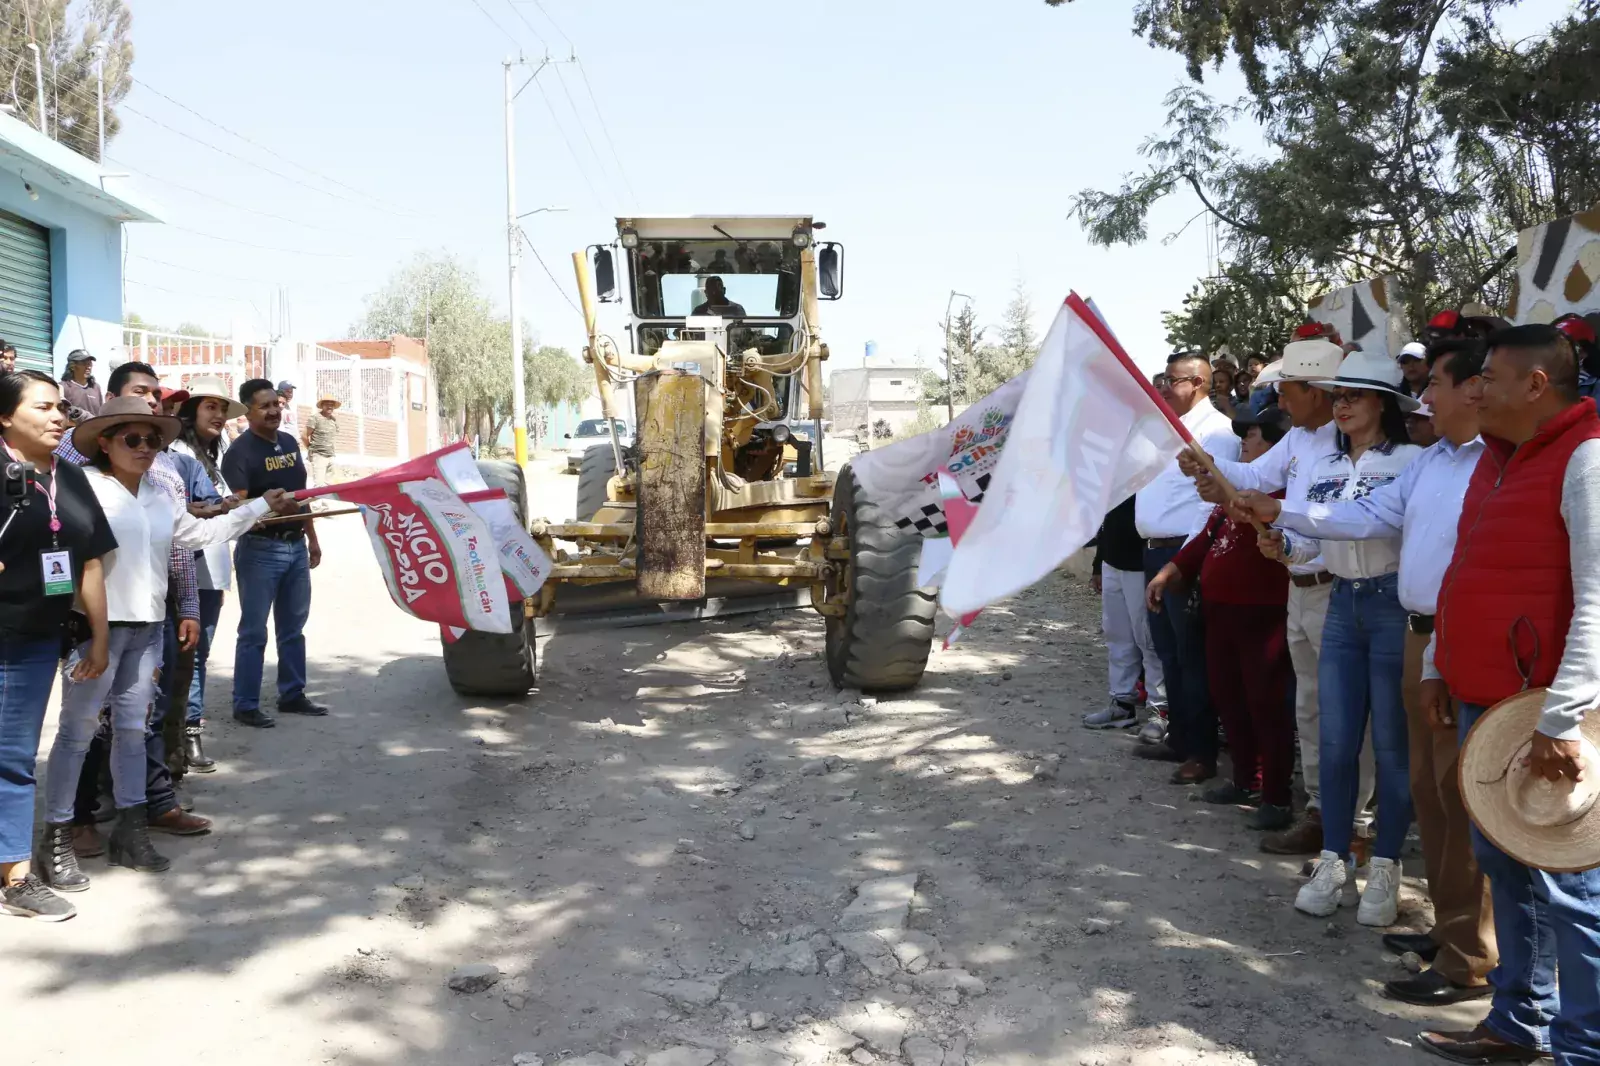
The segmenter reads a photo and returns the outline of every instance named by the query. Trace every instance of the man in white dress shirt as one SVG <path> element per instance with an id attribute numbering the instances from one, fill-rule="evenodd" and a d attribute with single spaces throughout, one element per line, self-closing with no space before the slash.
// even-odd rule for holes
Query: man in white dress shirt
<path id="1" fill-rule="evenodd" d="M 1188 594 L 1180 591 L 1164 595 L 1162 612 L 1149 614 L 1152 639 L 1161 662 L 1169 709 L 1169 725 L 1166 742 L 1135 749 L 1138 756 L 1181 763 L 1173 777 L 1174 783 L 1192 784 L 1214 777 L 1218 749 L 1217 722 L 1210 701 L 1206 677 L 1204 645 L 1197 610 L 1191 610 Z M 1135 495 L 1135 523 L 1139 535 L 1145 539 L 1144 567 L 1147 582 L 1172 559 L 1185 542 L 1203 527 L 1212 510 L 1173 459 L 1159 475 Z M 1165 397 L 1186 428 L 1209 454 L 1237 459 L 1240 442 L 1230 419 L 1209 402 L 1211 367 L 1199 352 L 1178 352 L 1168 358 Z"/>
<path id="2" fill-rule="evenodd" d="M 1439 590 L 1456 541 L 1458 520 L 1468 484 L 1485 447 L 1478 434 L 1483 348 L 1477 340 L 1449 340 L 1429 351 L 1430 382 L 1422 400 L 1432 406 L 1435 428 L 1442 437 L 1396 479 L 1358 500 L 1323 503 L 1283 503 L 1257 493 L 1241 493 L 1232 511 L 1241 519 L 1246 512 L 1297 534 L 1328 540 L 1355 540 L 1402 535 L 1398 592 L 1401 604 L 1409 613 L 1403 694 L 1408 720 L 1411 790 L 1436 920 L 1429 934 L 1385 934 L 1384 943 L 1399 954 L 1411 950 L 1434 965 L 1420 974 L 1388 981 L 1384 989 L 1393 998 L 1425 1006 L 1439 1006 L 1489 995 L 1486 977 L 1498 959 L 1488 885 L 1472 853 L 1471 824 L 1463 804 L 1457 776 L 1459 742 L 1451 710 L 1434 722 L 1422 698 L 1423 659 L 1431 636 Z"/>
<path id="3" fill-rule="evenodd" d="M 1293 341 L 1284 348 L 1278 388 L 1281 406 L 1289 413 L 1294 428 L 1264 456 L 1247 465 L 1214 456 L 1219 472 L 1236 488 L 1264 493 L 1285 492 L 1285 502 L 1304 503 L 1310 483 L 1310 471 L 1317 460 L 1336 451 L 1331 393 L 1309 383 L 1335 378 L 1345 353 L 1339 345 L 1320 337 Z M 1323 846 L 1320 787 L 1318 673 L 1322 633 L 1331 595 L 1332 576 L 1320 558 L 1291 566 L 1287 608 L 1288 643 L 1295 674 L 1295 711 L 1300 759 L 1307 801 L 1302 819 L 1288 827 L 1257 817 L 1252 827 L 1269 831 L 1262 839 L 1262 850 L 1276 854 L 1317 854 Z M 1373 794 L 1375 774 L 1370 744 L 1363 749 L 1357 807 L 1358 817 Z M 1179 457 L 1185 471 L 1196 478 L 1202 497 L 1221 503 L 1221 489 L 1192 457 Z"/>

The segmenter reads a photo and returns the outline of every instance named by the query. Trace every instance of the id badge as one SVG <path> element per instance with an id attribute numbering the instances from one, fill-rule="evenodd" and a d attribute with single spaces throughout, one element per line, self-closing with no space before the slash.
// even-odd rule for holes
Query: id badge
<path id="1" fill-rule="evenodd" d="M 44 596 L 73 595 L 74 589 L 71 555 L 69 550 L 41 552 L 41 564 Z"/>

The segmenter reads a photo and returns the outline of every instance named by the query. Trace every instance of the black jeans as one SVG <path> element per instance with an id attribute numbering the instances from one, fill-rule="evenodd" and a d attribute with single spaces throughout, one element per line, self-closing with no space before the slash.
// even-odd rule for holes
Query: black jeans
<path id="1" fill-rule="evenodd" d="M 1215 764 L 1218 754 L 1217 718 L 1211 703 L 1207 679 L 1204 633 L 1198 598 L 1189 586 L 1181 586 L 1164 593 L 1161 613 L 1149 613 L 1151 636 L 1164 673 L 1169 706 L 1168 746 L 1186 759 Z M 1147 582 L 1178 554 L 1178 548 L 1147 549 L 1143 555 Z"/>

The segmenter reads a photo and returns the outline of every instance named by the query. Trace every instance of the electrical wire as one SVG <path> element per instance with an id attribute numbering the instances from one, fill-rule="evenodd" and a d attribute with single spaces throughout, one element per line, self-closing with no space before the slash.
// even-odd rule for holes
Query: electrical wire
<path id="1" fill-rule="evenodd" d="M 497 20 L 488 11 L 479 0 L 469 0 L 482 14 L 485 18 L 518 47 L 520 53 L 523 44 Z"/>
<path id="2" fill-rule="evenodd" d="M 204 238 L 269 251 L 322 258 L 342 259 L 347 260 L 357 257 L 348 254 L 319 252 L 265 245 L 207 233 L 167 222 L 167 228 L 176 230 Z"/>
<path id="3" fill-rule="evenodd" d="M 631 197 L 636 209 L 639 202 L 639 198 L 623 165 L 607 124 L 601 111 L 581 59 L 574 56 L 574 62 L 578 69 L 597 119 L 623 182 Z"/>
<path id="4" fill-rule="evenodd" d="M 305 172 L 362 197 L 367 201 L 382 204 L 388 209 L 420 217 L 429 217 L 374 196 L 365 190 L 357 188 L 329 175 L 319 172 L 252 139 L 209 117 L 141 80 L 130 76 L 130 80 L 144 89 L 178 107 L 204 122 L 244 142 L 274 158 L 281 160 Z"/>
<path id="5" fill-rule="evenodd" d="M 549 278 L 552 284 L 571 307 L 581 315 L 582 311 L 566 292 L 541 256 L 528 235 L 525 228 L 519 225 L 519 230 L 529 250 Z"/>
<path id="6" fill-rule="evenodd" d="M 603 209 L 604 203 L 565 130 L 561 124 L 542 84 L 536 80 L 535 84 L 555 126 L 562 139 L 582 178 L 597 206 Z"/>
<path id="7" fill-rule="evenodd" d="M 532 23 L 511 0 L 506 0 L 507 6 L 517 18 L 521 20 L 539 43 L 541 47 L 548 51 L 548 45 L 543 36 L 537 30 Z"/>
<path id="8" fill-rule="evenodd" d="M 555 69 L 556 76 L 574 118 L 577 122 L 581 133 L 597 165 L 599 172 L 603 175 L 607 174 L 608 167 L 598 152 L 587 128 L 587 124 L 580 113 L 558 65 Z"/>
<path id="9" fill-rule="evenodd" d="M 569 48 L 574 44 L 571 39 L 549 13 L 540 0 L 515 0 L 519 3 L 532 3 L 562 38 L 566 40 Z"/>

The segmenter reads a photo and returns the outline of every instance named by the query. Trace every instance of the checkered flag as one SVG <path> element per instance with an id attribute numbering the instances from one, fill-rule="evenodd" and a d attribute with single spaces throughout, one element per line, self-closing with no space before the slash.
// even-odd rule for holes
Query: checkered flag
<path id="1" fill-rule="evenodd" d="M 904 516 L 896 521 L 896 526 L 903 531 L 912 532 L 925 537 L 945 537 L 949 535 L 949 529 L 942 502 L 928 503 L 920 507 L 915 514 Z M 981 503 L 990 480 L 991 474 L 982 474 L 975 480 L 979 491 L 968 500 L 975 505 Z"/>

